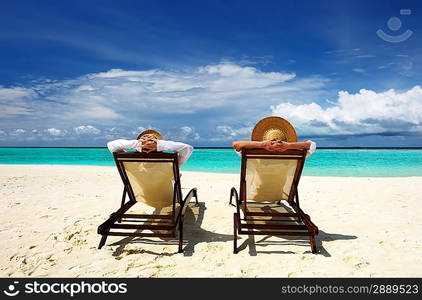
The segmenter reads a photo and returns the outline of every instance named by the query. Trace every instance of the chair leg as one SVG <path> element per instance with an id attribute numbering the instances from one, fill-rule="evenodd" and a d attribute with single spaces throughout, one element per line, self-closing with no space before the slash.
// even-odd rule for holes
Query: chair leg
<path id="1" fill-rule="evenodd" d="M 99 244 L 98 249 L 101 249 L 104 245 L 106 241 L 107 237 L 107 235 L 102 235 L 102 237 Z"/>
<path id="2" fill-rule="evenodd" d="M 317 249 L 314 236 L 310 236 L 309 239 L 310 239 L 310 243 L 313 255 L 314 254 L 316 254 L 318 252 Z"/>
<path id="3" fill-rule="evenodd" d="M 179 224 L 179 244 L 178 253 L 182 253 L 183 251 L 183 219 L 181 219 Z"/>
<path id="4" fill-rule="evenodd" d="M 233 253 L 236 254 L 238 253 L 237 244 L 237 223 L 236 212 L 234 215 L 234 226 L 233 243 L 234 247 L 233 249 Z"/>
<path id="5" fill-rule="evenodd" d="M 121 204 L 120 208 L 122 208 L 124 206 L 126 197 L 126 185 L 123 191 L 122 199 L 121 200 Z M 120 216 L 117 220 L 118 223 L 121 223 L 122 222 L 122 218 Z"/>

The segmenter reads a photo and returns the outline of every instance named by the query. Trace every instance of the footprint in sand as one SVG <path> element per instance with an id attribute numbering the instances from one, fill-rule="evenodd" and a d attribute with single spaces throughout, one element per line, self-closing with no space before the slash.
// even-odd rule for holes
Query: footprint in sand
<path id="1" fill-rule="evenodd" d="M 123 251 L 121 255 L 122 257 L 130 255 L 138 254 L 142 254 L 146 251 L 143 249 L 127 249 L 123 250 Z"/>
<path id="2" fill-rule="evenodd" d="M 308 256 L 304 255 L 299 258 L 304 261 L 313 260 L 315 259 L 315 257 L 312 253 L 312 256 Z"/>
<path id="3" fill-rule="evenodd" d="M 92 230 L 88 228 L 84 229 L 83 228 L 83 227 L 87 227 L 80 224 L 76 224 L 80 221 L 76 221 L 73 225 L 68 226 L 64 228 L 63 233 L 57 234 L 53 234 L 52 237 L 55 240 L 62 241 L 68 243 L 69 243 L 73 246 L 81 246 L 85 244 L 87 244 L 87 237 Z"/>
<path id="4" fill-rule="evenodd" d="M 370 263 L 360 258 L 351 256 L 349 256 L 344 258 L 343 257 L 343 262 L 345 262 L 347 264 L 352 265 L 354 269 L 359 270 L 364 268 L 370 265 Z"/>
<path id="5" fill-rule="evenodd" d="M 249 277 L 249 275 L 251 271 L 250 269 L 241 269 L 241 277 Z"/>
<path id="6" fill-rule="evenodd" d="M 89 262 L 88 264 L 79 264 L 69 267 L 68 270 L 71 270 L 76 269 L 80 270 L 84 267 L 89 266 Z"/>
<path id="7" fill-rule="evenodd" d="M 132 269 L 132 271 L 140 272 L 138 276 L 139 277 L 156 277 L 160 276 L 160 273 L 165 273 L 172 272 L 168 269 L 176 267 L 175 266 L 177 265 L 174 263 L 170 262 L 158 264 L 155 264 L 152 262 L 138 266 L 134 271 L 128 264 L 128 269 L 126 270 Z"/>
<path id="8" fill-rule="evenodd" d="M 355 270 L 356 269 L 359 270 L 364 268 L 370 265 L 370 263 L 368 262 L 361 262 L 354 265 Z"/>
<path id="9" fill-rule="evenodd" d="M 152 263 L 153 265 L 153 262 L 143 263 L 136 262 L 132 262 L 128 264 L 126 268 L 126 272 L 133 270 L 131 269 L 141 268 L 141 270 L 144 269 L 148 268 Z"/>
<path id="10" fill-rule="evenodd" d="M 30 276 L 41 266 L 48 265 L 47 269 L 48 268 L 56 264 L 56 260 L 53 256 L 53 254 L 34 254 L 30 255 L 13 255 L 10 259 L 11 262 L 15 262 L 16 266 L 15 268 L 26 276 Z"/>
<path id="11" fill-rule="evenodd" d="M 222 251 L 223 250 L 223 246 L 222 245 L 208 244 L 206 245 L 207 253 L 218 253 Z"/>
<path id="12" fill-rule="evenodd" d="M 300 272 L 289 272 L 287 275 L 288 278 L 295 277 L 296 277 L 300 276 Z"/>

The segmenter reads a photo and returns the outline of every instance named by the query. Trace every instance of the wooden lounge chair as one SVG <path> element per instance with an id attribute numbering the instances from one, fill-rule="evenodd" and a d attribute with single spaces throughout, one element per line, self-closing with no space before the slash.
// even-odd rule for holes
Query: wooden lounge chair
<path id="1" fill-rule="evenodd" d="M 120 208 L 115 212 L 110 215 L 109 219 L 98 227 L 98 234 L 102 235 L 98 248 L 100 249 L 105 243 L 108 236 L 154 237 L 171 238 L 176 238 L 178 230 L 179 244 L 178 253 L 183 252 L 183 223 L 185 211 L 193 196 L 198 205 L 197 191 L 195 188 L 190 190 L 183 200 L 182 196 L 178 163 L 178 158 L 176 153 L 165 153 L 115 152 L 113 154 L 115 162 L 124 185 L 123 194 Z M 139 201 L 153 207 L 161 213 L 158 214 L 131 214 L 125 213 Z M 126 202 L 126 194 L 129 200 Z M 147 230 L 152 232 L 145 232 Z"/>
<path id="2" fill-rule="evenodd" d="M 300 208 L 298 190 L 298 186 L 306 155 L 306 150 L 288 150 L 280 153 L 270 152 L 263 149 L 242 149 L 240 189 L 239 194 L 235 188 L 231 188 L 230 199 L 230 205 L 234 196 L 237 210 L 234 214 L 234 253 L 238 253 L 237 242 L 237 235 L 243 234 L 250 235 L 291 236 L 308 236 L 313 254 L 318 251 L 315 242 L 315 237 L 318 233 L 318 229 L 307 214 Z M 281 203 L 289 203 L 290 209 Z"/>

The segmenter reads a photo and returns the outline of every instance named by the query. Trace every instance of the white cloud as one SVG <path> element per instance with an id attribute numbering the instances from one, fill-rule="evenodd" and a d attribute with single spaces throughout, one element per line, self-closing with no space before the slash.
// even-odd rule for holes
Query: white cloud
<path id="1" fill-rule="evenodd" d="M 224 125 L 220 125 L 216 127 L 217 132 L 221 133 L 226 134 L 226 135 L 231 137 L 236 135 L 236 133 L 230 126 Z"/>
<path id="2" fill-rule="evenodd" d="M 74 90 L 78 92 L 88 91 L 92 91 L 96 90 L 91 86 L 89 85 L 81 85 Z"/>
<path id="3" fill-rule="evenodd" d="M 89 78 L 113 78 L 126 77 L 130 76 L 135 78 L 138 77 L 143 77 L 147 76 L 148 77 L 155 74 L 155 73 L 159 72 L 158 70 L 142 71 L 127 71 L 119 69 L 112 69 L 106 72 L 102 72 L 94 74 L 88 75 Z"/>
<path id="4" fill-rule="evenodd" d="M 182 126 L 180 129 L 182 134 L 187 135 L 193 132 L 193 129 L 191 127 L 187 126 Z"/>
<path id="5" fill-rule="evenodd" d="M 22 134 L 23 134 L 27 131 L 23 129 L 17 129 L 12 132 L 15 134 L 19 134 L 17 135 Z"/>
<path id="6" fill-rule="evenodd" d="M 74 127 L 74 132 L 79 135 L 96 135 L 100 133 L 101 131 L 93 126 L 89 125 L 80 125 L 82 126 Z"/>
<path id="7" fill-rule="evenodd" d="M 187 126 L 184 126 L 180 127 L 180 132 L 182 137 L 184 137 L 181 139 L 189 139 L 198 140 L 200 137 L 201 136 L 197 133 L 196 133 L 194 128 Z"/>
<path id="8" fill-rule="evenodd" d="M 7 133 L 5 131 L 6 135 L 6 136 L 10 137 L 13 140 L 19 140 L 24 138 L 27 137 L 27 131 L 25 129 L 19 128 L 17 129 L 12 130 Z"/>
<path id="9" fill-rule="evenodd" d="M 318 77 L 296 78 L 295 74 L 288 72 L 265 72 L 255 67 L 239 65 L 231 62 L 222 62 L 217 64 L 207 65 L 191 70 L 129 70 L 113 69 L 105 72 L 90 74 L 69 80 L 59 81 L 49 80 L 35 81 L 32 86 L 24 88 L 19 87 L 1 88 L 0 95 L 13 97 L 14 104 L 0 102 L 4 106 L 0 116 L 5 114 L 10 118 L 7 122 L 0 118 L 0 129 L 3 123 L 9 125 L 19 115 L 28 115 L 19 121 L 30 127 L 45 127 L 45 123 L 56 127 L 72 128 L 80 124 L 90 124 L 99 128 L 121 127 L 134 128 L 139 120 L 154 127 L 161 126 L 165 129 L 176 127 L 173 118 L 179 116 L 191 123 L 198 121 L 195 114 L 208 110 L 215 110 L 207 118 L 214 118 L 216 123 L 221 123 L 219 111 L 233 110 L 244 119 L 257 116 L 256 111 L 260 111 L 264 115 L 268 113 L 270 104 L 278 104 L 282 98 L 293 102 L 294 95 L 308 93 L 325 85 L 326 79 Z"/>
<path id="10" fill-rule="evenodd" d="M 422 87 L 416 86 L 404 92 L 398 92 L 392 89 L 384 92 L 379 93 L 369 90 L 361 89 L 359 93 L 353 94 L 343 91 L 339 92 L 337 102 L 326 108 L 321 107 L 319 104 L 315 103 L 294 105 L 290 103 L 281 103 L 272 107 L 273 114 L 286 118 L 302 131 L 302 134 L 353 134 L 374 133 L 408 131 L 417 131 L 422 122 Z"/>
<path id="11" fill-rule="evenodd" d="M 310 96 L 319 97 L 327 79 L 318 76 L 298 78 L 291 72 L 266 72 L 258 68 L 225 61 L 220 63 L 207 65 L 195 69 L 175 70 L 129 70 L 113 69 L 105 72 L 89 74 L 68 80 L 37 80 L 29 87 L 0 87 L 0 99 L 14 99 L 12 105 L 10 101 L 0 101 L 0 115 L 8 118 L 0 118 L 0 128 L 10 128 L 18 121 L 28 132 L 37 127 L 42 131 L 38 133 L 47 139 L 54 136 L 44 130 L 50 128 L 65 131 L 68 140 L 90 135 L 95 139 L 107 139 L 137 136 L 141 128 L 134 129 L 141 123 L 143 128 L 160 128 L 161 132 L 184 140 L 205 138 L 210 135 L 209 128 L 215 128 L 216 124 L 233 125 L 233 117 L 227 118 L 228 111 L 236 114 L 236 123 L 259 119 L 270 113 L 270 106 L 287 101 L 294 103 Z M 216 134 L 225 135 L 216 131 L 212 136 Z M 181 124 L 189 124 L 186 128 Z M 32 139 L 37 135 L 33 132 Z"/>
<path id="12" fill-rule="evenodd" d="M 243 90 L 267 87 L 285 82 L 294 78 L 295 74 L 275 72 L 262 72 L 253 67 L 241 66 L 230 63 L 221 63 L 223 64 L 211 65 L 199 69 L 199 74 L 203 74 L 210 75 L 208 87 L 211 91 L 228 91 Z"/>
<path id="13" fill-rule="evenodd" d="M 30 115 L 31 113 L 29 110 L 23 107 L 19 107 L 15 105 L 4 105 L 0 104 L 0 117 L 8 117 L 22 115 Z"/>
<path id="14" fill-rule="evenodd" d="M 30 89 L 19 87 L 5 88 L 1 86 L 0 87 L 0 101 L 12 101 L 24 98 L 32 97 L 36 94 L 33 93 L 35 92 Z"/>
<path id="15" fill-rule="evenodd" d="M 245 125 L 230 126 L 228 125 L 219 125 L 215 126 L 215 130 L 213 130 L 211 135 L 208 138 L 209 141 L 217 142 L 221 142 L 237 140 L 249 140 L 252 132 L 253 126 L 252 122 L 249 122 L 250 125 L 245 126 Z"/>
<path id="16" fill-rule="evenodd" d="M 113 69 L 105 72 L 90 74 L 69 80 L 61 81 L 46 80 L 37 82 L 28 87 L 0 87 L 0 129 L 12 128 L 19 124 L 24 133 L 6 130 L 9 136 L 20 134 L 20 138 L 26 137 L 36 127 L 39 132 L 32 132 L 31 137 L 59 138 L 65 135 L 67 140 L 89 137 L 93 140 L 132 138 L 146 128 L 157 128 L 165 137 L 178 140 L 215 141 L 249 138 L 254 123 L 261 118 L 273 114 L 287 118 L 298 128 L 299 134 L 347 134 L 400 131 L 420 131 L 421 125 L 422 95 L 419 85 L 403 93 L 392 90 L 380 93 L 368 89 L 352 95 L 345 91 L 339 93 L 337 101 L 328 103 L 319 103 L 331 93 L 326 87 L 328 79 L 318 76 L 298 77 L 292 72 L 267 72 L 254 67 L 227 62 L 223 62 L 188 70 L 127 70 Z M 47 132 L 45 128 L 59 130 L 62 135 Z"/>
<path id="17" fill-rule="evenodd" d="M 361 68 L 353 68 L 352 71 L 354 72 L 363 74 L 366 73 L 366 70 Z"/>
<path id="18" fill-rule="evenodd" d="M 32 89 L 19 87 L 3 88 L 5 87 L 0 86 L 0 117 L 10 117 L 22 115 L 28 115 L 32 113 L 28 107 L 28 100 L 35 97 L 36 93 Z"/>
<path id="19" fill-rule="evenodd" d="M 64 132 L 62 130 L 54 128 L 49 128 L 44 131 L 46 132 L 50 135 L 56 137 L 63 136 L 64 134 Z M 35 133 L 37 132 L 36 130 Z M 33 132 L 34 134 L 34 131 Z"/>
<path id="20" fill-rule="evenodd" d="M 250 126 L 234 128 L 232 126 L 222 125 L 217 125 L 216 128 L 217 133 L 223 134 L 227 138 L 236 138 L 250 136 L 252 130 L 252 126 Z"/>
<path id="21" fill-rule="evenodd" d="M 195 128 L 188 126 L 182 126 L 177 128 L 173 128 L 165 132 L 164 137 L 165 139 L 180 140 L 186 141 L 188 140 L 192 140 L 196 141 L 200 139 L 200 135 L 196 132 Z"/>
<path id="22" fill-rule="evenodd" d="M 142 126 L 138 126 L 135 130 L 131 131 L 131 133 L 133 136 L 137 136 L 142 132 L 147 129 L 148 128 L 146 128 Z M 150 125 L 149 129 L 151 127 Z"/>
<path id="23" fill-rule="evenodd" d="M 377 55 L 369 54 L 364 54 L 362 55 L 358 55 L 354 57 L 356 58 L 375 58 L 376 56 Z"/>
<path id="24" fill-rule="evenodd" d="M 93 105 L 89 107 L 85 107 L 84 109 L 79 111 L 79 116 L 77 117 L 83 117 L 89 119 L 116 119 L 121 117 L 121 115 L 117 113 L 112 109 L 101 105 L 97 105 L 93 104 Z M 73 117 L 73 114 L 68 114 L 64 117 Z"/>
<path id="25" fill-rule="evenodd" d="M 362 50 L 359 48 L 354 48 L 352 49 L 339 49 L 327 51 L 324 52 L 324 54 L 331 55 L 331 54 L 338 55 L 356 55 Z"/>

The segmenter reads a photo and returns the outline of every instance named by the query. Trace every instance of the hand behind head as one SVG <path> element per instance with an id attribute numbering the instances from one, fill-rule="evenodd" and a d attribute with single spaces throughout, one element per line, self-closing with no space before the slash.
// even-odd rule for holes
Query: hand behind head
<path id="1" fill-rule="evenodd" d="M 283 151 L 287 150 L 288 144 L 288 143 L 283 141 L 279 139 L 272 139 L 271 141 L 267 141 L 266 140 L 264 149 L 265 149 L 272 152 L 283 152 Z"/>
<path id="2" fill-rule="evenodd" d="M 147 141 L 142 141 L 142 152 L 150 153 L 150 152 L 158 150 L 157 149 L 157 145 L 156 140 L 145 140 Z"/>

